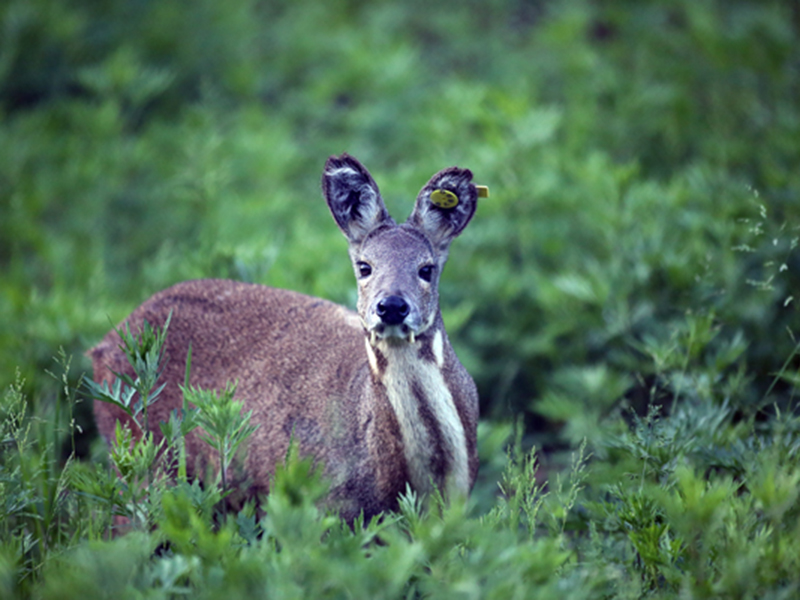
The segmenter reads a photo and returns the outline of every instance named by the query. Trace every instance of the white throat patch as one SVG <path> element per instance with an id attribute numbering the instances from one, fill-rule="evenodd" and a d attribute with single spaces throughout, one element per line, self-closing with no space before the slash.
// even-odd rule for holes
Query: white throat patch
<path id="1" fill-rule="evenodd" d="M 432 343 L 432 351 L 437 365 L 440 369 L 443 367 L 444 363 L 443 338 L 441 330 L 437 329 L 433 338 Z"/>
<path id="2" fill-rule="evenodd" d="M 381 378 L 400 425 L 411 483 L 415 490 L 421 493 L 431 493 L 434 477 L 431 468 L 436 453 L 444 453 L 449 459 L 442 492 L 449 498 L 460 494 L 466 496 L 469 491 L 469 466 L 465 432 L 451 393 L 445 381 L 441 368 L 444 362 L 443 340 L 441 332 L 436 331 L 432 344 L 436 365 L 420 358 L 417 349 L 409 344 L 391 346 L 382 343 L 380 349 L 387 359 L 386 369 Z M 420 405 L 424 400 L 439 431 L 441 445 L 437 446 L 421 414 Z M 368 354 L 373 374 L 378 371 L 374 353 L 368 347 Z M 418 394 L 424 396 L 422 400 L 416 397 L 414 383 Z"/>

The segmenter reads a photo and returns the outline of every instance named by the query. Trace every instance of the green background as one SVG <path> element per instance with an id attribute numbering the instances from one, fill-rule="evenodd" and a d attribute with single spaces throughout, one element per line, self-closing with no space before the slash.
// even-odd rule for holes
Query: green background
<path id="1" fill-rule="evenodd" d="M 350 152 L 370 168 L 394 217 L 405 218 L 421 185 L 437 170 L 453 165 L 469 168 L 492 191 L 453 248 L 440 286 L 443 317 L 457 352 L 480 389 L 482 476 L 475 493 L 480 513 L 492 508 L 510 422 L 521 425 L 523 445 L 544 448 L 543 463 L 555 472 L 568 461 L 567 453 L 585 439 L 598 462 L 596 477 L 614 477 L 614 439 L 653 405 L 688 414 L 688 439 L 705 439 L 703 415 L 722 414 L 727 438 L 708 438 L 706 469 L 738 464 L 727 447 L 741 423 L 762 424 L 795 410 L 800 290 L 800 5 L 796 0 L 724 1 L 454 1 L 64 0 L 9 0 L 0 5 L 0 385 L 4 390 L 20 376 L 33 414 L 50 415 L 63 392 L 54 358 L 61 347 L 73 357 L 69 385 L 91 368 L 83 353 L 148 296 L 178 281 L 201 277 L 225 277 L 288 288 L 354 306 L 356 291 L 345 243 L 319 193 L 320 172 L 328 155 Z M 94 433 L 87 401 L 77 406 L 76 452 L 82 459 L 102 461 L 105 450 Z"/>
<path id="2" fill-rule="evenodd" d="M 28 0 L 3 4 L 0 58 L 0 381 L 5 388 L 20 368 L 35 401 L 47 402 L 57 387 L 42 376 L 61 345 L 87 370 L 84 351 L 149 295 L 178 281 L 199 277 L 228 277 L 294 289 L 353 306 L 356 291 L 342 238 L 318 192 L 322 164 L 329 154 L 353 153 L 372 170 L 395 217 L 408 215 L 417 191 L 433 172 L 453 164 L 469 168 L 492 192 L 452 251 L 442 284 L 442 312 L 458 353 L 480 386 L 483 418 L 509 420 L 524 414 L 530 430 L 556 432 L 563 420 L 580 420 L 566 436 L 577 442 L 620 400 L 639 401 L 659 370 L 651 354 L 699 319 L 718 335 L 692 359 L 747 370 L 745 381 L 730 393 L 709 382 L 710 393 L 747 406 L 758 402 L 794 346 L 800 214 L 800 81 L 797 2 L 361 2 L 151 1 L 58 2 Z"/>

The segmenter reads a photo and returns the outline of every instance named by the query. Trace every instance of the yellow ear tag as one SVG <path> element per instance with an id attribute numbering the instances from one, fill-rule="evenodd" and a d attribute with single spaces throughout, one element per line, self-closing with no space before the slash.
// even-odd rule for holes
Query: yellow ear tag
<path id="1" fill-rule="evenodd" d="M 489 196 L 489 190 L 488 186 L 478 185 L 476 185 L 477 194 L 479 198 L 488 198 Z"/>
<path id="2" fill-rule="evenodd" d="M 433 204 L 441 208 L 449 209 L 457 206 L 459 201 L 457 195 L 449 190 L 442 189 L 438 189 L 431 192 L 430 199 Z"/>

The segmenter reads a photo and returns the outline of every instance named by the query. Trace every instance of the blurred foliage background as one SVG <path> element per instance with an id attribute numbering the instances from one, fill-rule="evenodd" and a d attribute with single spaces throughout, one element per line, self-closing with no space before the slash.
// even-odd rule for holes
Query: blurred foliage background
<path id="1" fill-rule="evenodd" d="M 21 370 L 31 399 L 45 409 L 59 394 L 59 381 L 46 375 L 60 346 L 75 357 L 74 378 L 90 367 L 82 353 L 149 295 L 183 279 L 226 277 L 284 287 L 354 305 L 355 287 L 344 242 L 318 192 L 324 158 L 347 150 L 369 166 L 396 218 L 409 214 L 416 192 L 434 171 L 455 164 L 472 169 L 478 182 L 492 188 L 467 231 L 454 245 L 441 287 L 444 317 L 458 354 L 480 386 L 483 419 L 492 424 L 522 419 L 529 437 L 552 451 L 602 434 L 601 422 L 652 402 L 669 405 L 675 398 L 725 405 L 741 416 L 792 403 L 796 377 L 800 257 L 800 4 L 797 0 L 711 1 L 468 0 L 442 2 L 234 0 L 8 0 L 0 5 L 0 383 L 5 388 Z M 84 403 L 79 451 L 86 456 L 93 437 L 89 407 Z"/>

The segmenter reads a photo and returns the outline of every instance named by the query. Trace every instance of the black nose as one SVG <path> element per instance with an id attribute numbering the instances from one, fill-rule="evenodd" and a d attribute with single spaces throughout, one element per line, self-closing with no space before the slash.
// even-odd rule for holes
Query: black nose
<path id="1" fill-rule="evenodd" d="M 400 325 L 409 314 L 409 305 L 404 299 L 398 296 L 390 296 L 378 302 L 377 307 L 377 313 L 383 323 L 387 325 Z"/>

